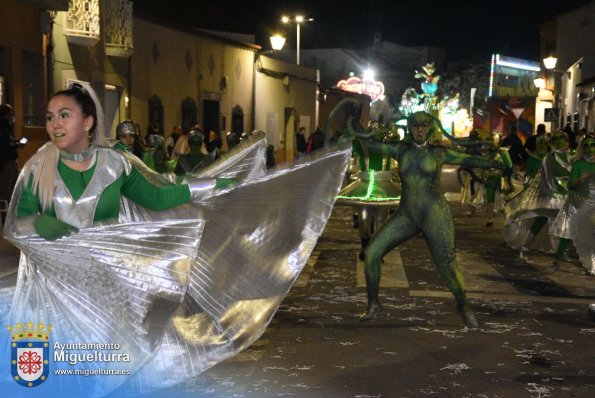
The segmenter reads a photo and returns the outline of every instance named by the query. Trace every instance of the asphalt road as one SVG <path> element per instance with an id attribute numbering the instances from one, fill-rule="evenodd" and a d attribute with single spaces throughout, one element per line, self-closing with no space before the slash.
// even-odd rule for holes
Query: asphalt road
<path id="1" fill-rule="evenodd" d="M 366 305 L 363 264 L 357 260 L 359 237 L 352 225 L 352 210 L 337 206 L 307 265 L 262 337 L 242 353 L 221 363 L 192 380 L 154 395 L 162 398 L 195 397 L 295 397 L 303 398 L 440 397 L 516 398 L 591 397 L 595 390 L 595 323 L 587 317 L 587 304 L 595 301 L 595 278 L 586 275 L 577 260 L 562 264 L 558 271 L 551 270 L 551 256 L 532 253 L 530 262 L 521 262 L 517 253 L 504 246 L 502 237 L 503 215 L 498 216 L 493 227 L 485 227 L 485 219 L 481 214 L 468 218 L 459 203 L 459 189 L 451 169 L 444 174 L 443 185 L 455 216 L 458 262 L 465 277 L 472 307 L 480 323 L 480 330 L 472 331 L 465 327 L 455 309 L 454 300 L 442 282 L 430 258 L 424 238 L 416 236 L 385 257 L 381 293 L 384 310 L 376 319 L 363 323 L 358 320 Z M 14 273 L 19 253 L 6 242 L 0 240 L 0 273 Z"/>
<path id="2" fill-rule="evenodd" d="M 352 225 L 351 208 L 337 207 L 306 268 L 280 308 L 264 335 L 244 352 L 223 362 L 191 381 L 161 393 L 159 397 L 338 397 L 512 397 L 592 397 L 595 390 L 595 324 L 587 317 L 587 304 L 595 301 L 595 278 L 586 275 L 576 259 L 553 272 L 550 256 L 532 253 L 529 263 L 520 261 L 518 253 L 505 247 L 502 237 L 503 215 L 497 217 L 494 227 L 488 228 L 482 215 L 467 217 L 459 202 L 459 187 L 450 168 L 444 175 L 443 187 L 452 206 L 456 226 L 458 262 L 465 277 L 471 303 L 480 324 L 480 331 L 471 331 L 465 327 L 455 309 L 454 300 L 443 284 L 430 258 L 425 241 L 421 236 L 415 237 L 385 257 L 381 294 L 384 311 L 377 319 L 363 323 L 358 320 L 366 305 L 363 264 L 357 260 L 359 237 Z"/>

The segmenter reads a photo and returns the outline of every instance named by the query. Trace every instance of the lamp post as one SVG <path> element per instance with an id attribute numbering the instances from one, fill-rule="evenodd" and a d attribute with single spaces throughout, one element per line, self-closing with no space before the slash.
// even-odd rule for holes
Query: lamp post
<path id="1" fill-rule="evenodd" d="M 543 62 L 546 69 L 546 85 L 551 87 L 555 87 L 555 75 L 554 78 L 554 84 L 550 86 L 549 81 L 548 75 L 548 71 L 553 70 L 551 71 L 555 70 L 555 67 L 557 62 L 557 58 L 553 56 L 550 55 L 549 57 L 543 59 Z"/>
<path id="2" fill-rule="evenodd" d="M 555 69 L 557 62 L 557 58 L 551 55 L 543 59 L 543 63 L 545 67 L 545 76 L 546 80 L 545 84 L 550 90 L 552 94 L 552 102 L 553 108 L 556 108 L 556 92 L 555 88 L 556 84 L 555 79 Z M 553 80 L 553 84 L 550 85 L 548 73 L 550 71 L 552 71 Z"/>
<path id="3" fill-rule="evenodd" d="M 313 21 L 313 18 L 307 18 L 302 15 L 296 15 L 293 17 L 283 16 L 280 20 L 284 23 L 288 23 L 292 22 L 296 24 L 296 62 L 298 66 L 300 63 L 300 27 L 302 23 Z"/>

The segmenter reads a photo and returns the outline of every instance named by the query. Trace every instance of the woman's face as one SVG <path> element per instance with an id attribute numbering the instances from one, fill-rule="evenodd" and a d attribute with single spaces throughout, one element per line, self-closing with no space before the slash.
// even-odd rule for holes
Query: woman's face
<path id="1" fill-rule="evenodd" d="M 120 137 L 120 141 L 125 145 L 128 147 L 131 147 L 134 143 L 134 135 L 132 134 L 121 134 Z"/>
<path id="2" fill-rule="evenodd" d="M 429 121 L 417 121 L 413 120 L 410 124 L 411 131 L 413 139 L 417 144 L 422 144 L 427 141 L 429 133 L 431 126 Z"/>
<path id="3" fill-rule="evenodd" d="M 191 153 L 196 154 L 200 153 L 203 143 L 203 138 L 197 135 L 193 135 L 189 140 L 189 144 L 191 151 Z"/>
<path id="4" fill-rule="evenodd" d="M 567 150 L 569 147 L 569 142 L 567 136 L 563 133 L 553 133 L 551 140 L 550 138 L 550 143 L 553 148 L 557 150 Z"/>
<path id="5" fill-rule="evenodd" d="M 93 116 L 84 116 L 78 103 L 72 98 L 67 96 L 59 95 L 51 99 L 48 104 L 46 116 L 46 128 L 52 142 L 60 149 L 70 153 L 79 153 L 87 149 L 90 145 L 89 138 L 89 131 L 93 124 Z"/>
<path id="6" fill-rule="evenodd" d="M 589 157 L 595 157 L 595 140 L 591 138 L 587 138 L 582 143 L 584 151 L 584 154 Z"/>
<path id="7" fill-rule="evenodd" d="M 542 154 L 546 153 L 549 149 L 547 140 L 545 139 L 539 139 L 539 137 L 536 141 L 536 152 Z"/>

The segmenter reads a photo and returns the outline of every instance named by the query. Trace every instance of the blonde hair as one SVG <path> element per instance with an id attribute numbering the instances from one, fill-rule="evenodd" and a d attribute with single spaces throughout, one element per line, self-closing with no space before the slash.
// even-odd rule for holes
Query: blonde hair
<path id="1" fill-rule="evenodd" d="M 50 141 L 41 147 L 37 152 L 26 164 L 23 170 L 23 184 L 28 184 L 33 173 L 32 187 L 33 193 L 39 197 L 42 212 L 50 210 L 53 200 L 55 182 L 58 177 L 58 162 L 60 157 L 58 148 Z M 61 95 L 73 98 L 80 106 L 85 116 L 91 116 L 95 119 L 89 134 L 93 145 L 103 146 L 107 142 L 103 133 L 104 131 L 103 109 L 94 91 L 88 83 L 83 82 L 79 82 L 77 87 L 70 86 L 67 90 L 58 91 L 50 99 Z"/>

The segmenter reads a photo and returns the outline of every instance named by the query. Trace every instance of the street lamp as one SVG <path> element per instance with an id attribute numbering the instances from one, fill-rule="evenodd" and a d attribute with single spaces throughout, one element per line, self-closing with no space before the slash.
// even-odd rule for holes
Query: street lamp
<path id="1" fill-rule="evenodd" d="M 278 51 L 282 49 L 284 45 L 286 40 L 284 36 L 279 35 L 275 35 L 270 37 L 270 40 L 271 46 L 274 51 Z"/>
<path id="2" fill-rule="evenodd" d="M 550 55 L 549 57 L 543 59 L 543 61 L 544 65 L 547 70 L 550 70 L 555 68 L 557 62 L 557 58 L 553 56 Z"/>
<path id="3" fill-rule="evenodd" d="M 296 24 L 296 62 L 299 66 L 300 62 L 300 27 L 302 23 L 313 21 L 313 18 L 307 18 L 302 15 L 295 15 L 294 17 L 282 16 L 281 21 L 284 23 L 290 23 L 292 22 Z"/>

